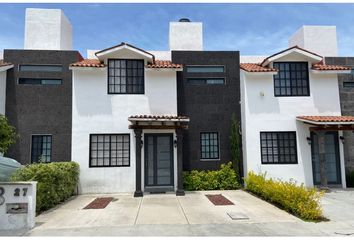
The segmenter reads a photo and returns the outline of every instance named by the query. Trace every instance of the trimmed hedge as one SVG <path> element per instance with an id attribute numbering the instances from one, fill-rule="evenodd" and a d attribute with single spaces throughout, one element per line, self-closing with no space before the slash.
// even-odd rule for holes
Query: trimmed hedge
<path id="1" fill-rule="evenodd" d="M 347 187 L 352 188 L 354 187 L 354 170 L 347 169 L 346 174 L 346 181 Z"/>
<path id="2" fill-rule="evenodd" d="M 276 205 L 290 213 L 303 219 L 304 220 L 311 220 L 316 221 L 323 220 L 322 209 L 320 204 L 320 200 L 324 193 L 323 191 L 319 191 L 314 188 L 307 188 L 302 184 L 297 186 L 295 181 L 291 181 L 287 182 L 283 181 L 270 179 L 266 179 L 266 174 L 262 174 L 258 175 L 250 171 L 245 179 L 245 186 L 246 190 L 259 196 L 265 200 Z"/>
<path id="3" fill-rule="evenodd" d="M 37 181 L 37 198 L 36 212 L 39 213 L 55 206 L 59 203 L 64 201 L 74 194 L 76 189 L 79 177 L 79 165 L 74 162 L 54 162 L 52 163 L 37 163 L 28 165 L 23 168 L 18 169 L 11 177 L 11 181 Z"/>
<path id="4" fill-rule="evenodd" d="M 223 190 L 238 189 L 241 187 L 238 181 L 238 176 L 236 172 L 232 167 L 232 161 L 227 164 L 222 164 L 220 170 L 212 171 L 201 171 L 193 170 L 189 172 L 184 172 L 184 186 L 185 190 L 193 191 L 196 190 Z"/>

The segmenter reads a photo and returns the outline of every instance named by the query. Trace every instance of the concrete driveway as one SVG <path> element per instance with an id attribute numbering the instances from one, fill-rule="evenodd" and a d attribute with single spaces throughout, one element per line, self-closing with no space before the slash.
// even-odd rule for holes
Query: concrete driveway
<path id="1" fill-rule="evenodd" d="M 325 216 L 333 220 L 329 222 L 315 223 L 305 222 L 241 190 L 235 191 L 222 191 L 188 192 L 182 197 L 177 197 L 173 194 L 146 195 L 142 198 L 133 198 L 131 194 L 87 195 L 80 195 L 50 211 L 43 213 L 36 218 L 37 224 L 35 228 L 24 234 L 31 236 L 293 236 L 348 235 L 354 232 L 354 200 L 352 191 L 337 191 L 327 194 L 323 200 Z M 97 197 L 103 196 L 115 197 L 113 201 L 104 209 L 82 209 Z M 204 194 L 220 194 L 232 201 L 235 205 L 223 206 L 215 206 L 206 198 Z M 249 219 L 237 220 L 232 220 L 228 213 L 240 216 L 245 216 Z"/>

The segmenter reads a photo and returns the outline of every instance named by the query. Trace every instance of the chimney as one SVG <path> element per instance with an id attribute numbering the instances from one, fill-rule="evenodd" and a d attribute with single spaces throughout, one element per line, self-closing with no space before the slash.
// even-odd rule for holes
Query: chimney
<path id="1" fill-rule="evenodd" d="M 169 46 L 170 50 L 203 50 L 203 27 L 201 22 L 191 22 L 188 18 L 183 18 L 176 22 L 170 22 L 169 35 Z"/>
<path id="2" fill-rule="evenodd" d="M 25 27 L 25 34 L 24 49 L 52 50 L 72 50 L 72 27 L 70 22 L 64 14 L 61 9 L 50 9 L 26 8 Z"/>
<path id="3" fill-rule="evenodd" d="M 289 38 L 288 42 L 289 48 L 296 45 L 300 47 L 318 54 L 325 57 L 334 57 L 338 55 L 337 45 L 336 26 L 303 26 L 299 29 Z"/>

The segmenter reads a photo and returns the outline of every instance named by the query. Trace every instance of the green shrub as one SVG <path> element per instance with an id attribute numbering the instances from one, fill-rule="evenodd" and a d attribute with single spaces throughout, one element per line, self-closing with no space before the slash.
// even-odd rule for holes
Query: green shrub
<path id="1" fill-rule="evenodd" d="M 237 189 L 241 187 L 238 181 L 238 177 L 236 171 L 232 167 L 232 161 L 227 164 L 222 164 L 220 170 L 212 171 L 201 171 L 193 170 L 189 172 L 184 172 L 184 188 L 191 191 L 194 190 L 222 190 Z"/>
<path id="2" fill-rule="evenodd" d="M 346 174 L 346 181 L 347 187 L 351 187 L 350 188 L 354 187 L 354 170 L 351 170 L 347 169 Z"/>
<path id="3" fill-rule="evenodd" d="M 245 184 L 246 190 L 259 196 L 265 200 L 270 202 L 282 208 L 288 212 L 305 220 L 323 220 L 322 209 L 320 205 L 320 198 L 323 196 L 324 192 L 318 191 L 314 188 L 308 188 L 303 185 L 304 184 L 298 185 L 293 181 L 286 182 L 284 181 L 270 179 L 266 179 L 266 174 L 262 174 L 258 175 L 250 171 L 245 179 Z"/>
<path id="4" fill-rule="evenodd" d="M 11 145 L 15 143 L 18 136 L 17 135 L 14 127 L 9 124 L 8 120 L 4 115 L 0 114 L 0 153 L 6 153 L 6 152 Z"/>
<path id="5" fill-rule="evenodd" d="M 31 164 L 17 170 L 11 177 L 11 181 L 37 181 L 37 203 L 36 210 L 38 214 L 43 211 L 51 208 L 55 206 L 59 203 L 65 200 L 74 194 L 77 186 L 79 175 L 79 165 L 74 162 L 54 162 L 52 163 L 41 163 Z"/>

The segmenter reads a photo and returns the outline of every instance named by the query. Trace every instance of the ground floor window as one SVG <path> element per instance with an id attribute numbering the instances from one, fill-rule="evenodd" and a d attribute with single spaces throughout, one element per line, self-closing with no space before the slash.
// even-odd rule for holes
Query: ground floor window
<path id="1" fill-rule="evenodd" d="M 130 166 L 130 134 L 90 134 L 90 158 L 89 167 L 119 167 Z"/>
<path id="2" fill-rule="evenodd" d="M 296 132 L 294 131 L 292 132 L 260 132 L 261 154 L 261 158 L 262 164 L 297 164 L 297 155 L 296 136 Z"/>
<path id="3" fill-rule="evenodd" d="M 202 159 L 219 159 L 219 137 L 217 132 L 203 132 L 200 134 L 201 158 Z"/>
<path id="4" fill-rule="evenodd" d="M 31 161 L 32 163 L 43 162 L 51 162 L 52 144 L 52 136 L 50 135 L 32 135 L 31 154 Z"/>

